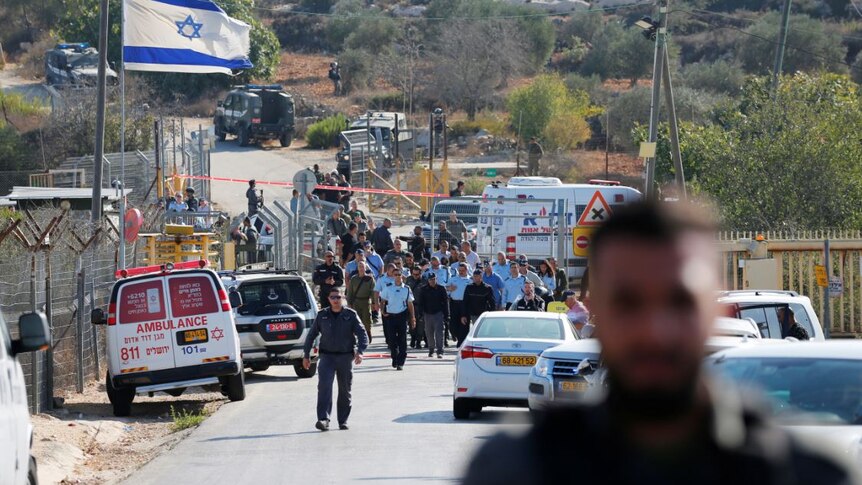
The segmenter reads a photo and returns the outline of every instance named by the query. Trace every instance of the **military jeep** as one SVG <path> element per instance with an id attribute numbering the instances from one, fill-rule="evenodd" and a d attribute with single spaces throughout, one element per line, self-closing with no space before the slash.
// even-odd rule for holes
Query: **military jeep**
<path id="1" fill-rule="evenodd" d="M 234 87 L 223 101 L 219 101 L 214 118 L 215 134 L 219 140 L 224 141 L 228 134 L 234 135 L 239 145 L 243 147 L 262 140 L 278 139 L 283 148 L 291 144 L 294 132 L 294 102 L 292 96 L 284 92 L 280 85 L 243 85 Z"/>

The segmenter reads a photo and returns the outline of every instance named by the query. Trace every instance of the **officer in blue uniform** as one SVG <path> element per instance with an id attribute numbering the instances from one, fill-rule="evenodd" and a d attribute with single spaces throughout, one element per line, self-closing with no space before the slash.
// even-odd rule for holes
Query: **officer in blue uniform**
<path id="1" fill-rule="evenodd" d="M 310 353 L 315 340 L 320 336 L 319 344 L 318 375 L 317 419 L 316 428 L 321 431 L 328 431 L 332 407 L 332 389 L 333 379 L 337 378 L 338 389 L 337 414 L 339 429 L 348 430 L 347 422 L 351 411 L 351 390 L 354 364 L 361 364 L 362 356 L 368 344 L 368 336 L 356 312 L 344 306 L 345 300 L 341 289 L 337 287 L 331 289 L 328 297 L 330 306 L 320 311 L 310 329 L 303 348 L 304 354 L 302 365 L 307 371 L 310 367 Z"/>
<path id="2" fill-rule="evenodd" d="M 384 333 L 391 355 L 393 368 L 402 371 L 406 361 L 407 351 L 407 329 L 408 321 L 411 330 L 415 328 L 416 323 L 414 305 L 413 306 L 414 297 L 409 287 L 403 283 L 401 273 L 394 273 L 392 284 L 383 288 L 380 294 L 381 306 L 381 313 L 383 317 Z"/>
<path id="3" fill-rule="evenodd" d="M 505 308 L 509 309 L 519 297 L 523 294 L 524 286 L 527 280 L 526 277 L 520 274 L 517 263 L 513 262 L 510 265 L 510 274 L 503 282 L 502 302 Z"/>

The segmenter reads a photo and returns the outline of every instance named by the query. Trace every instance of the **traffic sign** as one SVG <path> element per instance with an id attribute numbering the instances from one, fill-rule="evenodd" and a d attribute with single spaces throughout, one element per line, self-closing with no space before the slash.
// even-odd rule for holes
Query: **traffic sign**
<path id="1" fill-rule="evenodd" d="M 840 297 L 843 293 L 844 290 L 843 285 L 843 281 L 841 277 L 837 276 L 833 276 L 829 278 L 829 297 Z"/>
<path id="2" fill-rule="evenodd" d="M 827 276 L 826 267 L 822 265 L 815 265 L 814 267 L 816 282 L 819 287 L 825 288 L 829 286 L 829 280 Z"/>
<path id="3" fill-rule="evenodd" d="M 314 172 L 309 169 L 303 169 L 296 173 L 293 178 L 294 188 L 302 194 L 311 195 L 317 184 L 317 178 Z"/>
<path id="4" fill-rule="evenodd" d="M 588 257 L 589 253 L 589 248 L 594 230 L 591 228 L 581 228 L 577 227 L 572 230 L 573 252 L 576 257 Z"/>
<path id="5" fill-rule="evenodd" d="M 595 227 L 601 225 L 610 217 L 612 212 L 610 207 L 600 191 L 596 191 L 590 200 L 585 209 L 582 213 L 578 221 L 577 226 L 588 227 Z"/>

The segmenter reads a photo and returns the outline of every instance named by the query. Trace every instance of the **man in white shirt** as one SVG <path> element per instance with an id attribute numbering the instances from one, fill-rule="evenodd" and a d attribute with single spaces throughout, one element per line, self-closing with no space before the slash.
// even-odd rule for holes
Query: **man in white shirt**
<path id="1" fill-rule="evenodd" d="M 477 268 L 480 262 L 480 258 L 478 254 L 472 250 L 470 243 L 466 241 L 461 243 L 462 253 L 466 258 L 466 263 L 472 268 Z"/>

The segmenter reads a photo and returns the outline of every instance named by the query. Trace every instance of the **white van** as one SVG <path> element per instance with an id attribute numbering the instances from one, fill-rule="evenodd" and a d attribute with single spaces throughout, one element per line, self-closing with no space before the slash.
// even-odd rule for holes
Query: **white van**
<path id="1" fill-rule="evenodd" d="M 243 400 L 245 396 L 243 367 L 232 308 L 240 306 L 242 297 L 233 291 L 229 296 L 217 274 L 207 268 L 207 261 L 197 261 L 135 268 L 119 271 L 117 281 L 112 290 L 107 317 L 101 309 L 94 309 L 92 317 L 93 324 L 107 324 L 108 373 L 106 379 L 107 392 L 116 416 L 128 416 L 135 394 L 151 394 L 159 390 L 178 397 L 187 387 L 220 384 L 223 392 L 232 401 Z"/>
<path id="2" fill-rule="evenodd" d="M 564 213 L 566 233 L 567 273 L 570 278 L 581 278 L 586 264 L 586 258 L 575 257 L 572 246 L 572 229 L 576 227 L 592 227 L 602 222 L 613 213 L 615 207 L 639 200 L 643 197 L 639 190 L 613 182 L 596 180 L 586 184 L 563 184 L 557 177 L 515 177 L 510 179 L 507 185 L 489 184 L 483 191 L 477 234 L 477 250 L 484 257 L 493 258 L 497 251 L 504 251 L 510 259 L 519 254 L 525 254 L 533 266 L 557 252 L 557 232 L 561 225 L 557 216 L 559 209 Z M 558 209 L 559 201 L 563 201 L 564 207 Z"/>
<path id="3" fill-rule="evenodd" d="M 27 313 L 19 318 L 19 338 L 13 340 L 5 322 L 0 315 L 0 484 L 37 484 L 37 471 L 35 458 L 30 453 L 33 435 L 33 431 L 28 408 L 25 378 L 16 356 L 28 352 L 47 349 L 50 342 L 50 333 L 45 316 L 40 313 Z"/>

